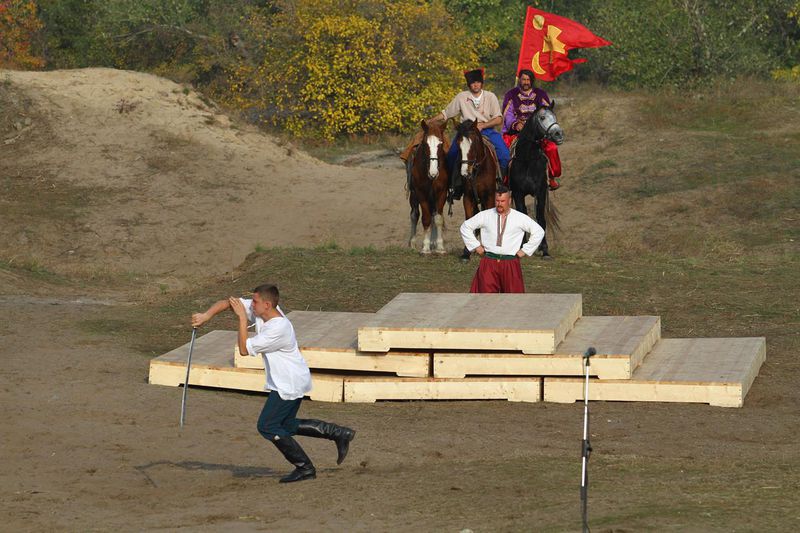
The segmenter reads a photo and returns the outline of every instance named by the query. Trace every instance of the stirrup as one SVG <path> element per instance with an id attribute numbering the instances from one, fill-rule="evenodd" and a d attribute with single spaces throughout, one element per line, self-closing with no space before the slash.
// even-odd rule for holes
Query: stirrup
<path id="1" fill-rule="evenodd" d="M 556 180 L 552 178 L 548 180 L 548 187 L 550 191 L 554 191 L 561 187 L 560 183 Z"/>

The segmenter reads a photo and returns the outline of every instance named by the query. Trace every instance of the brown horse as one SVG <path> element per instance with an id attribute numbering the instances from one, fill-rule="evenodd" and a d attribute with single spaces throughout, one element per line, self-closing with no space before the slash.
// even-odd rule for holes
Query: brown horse
<path id="1" fill-rule="evenodd" d="M 470 218 L 480 211 L 494 207 L 498 172 L 498 162 L 488 140 L 484 139 L 477 127 L 477 122 L 470 120 L 466 120 L 457 127 L 457 134 L 454 142 L 459 146 L 459 158 L 454 173 L 459 175 L 464 186 L 463 202 L 466 220 Z M 468 260 L 471 254 L 465 247 L 462 253 L 462 260 Z"/>
<path id="2" fill-rule="evenodd" d="M 423 130 L 423 138 L 409 161 L 411 167 L 409 193 L 409 200 L 411 209 L 410 218 L 411 223 L 409 241 L 409 246 L 415 247 L 416 232 L 421 210 L 424 236 L 421 254 L 431 254 L 431 241 L 435 240 L 435 253 L 445 254 L 443 235 L 444 226 L 443 209 L 447 199 L 448 185 L 444 146 L 445 142 L 443 126 L 436 124 L 429 125 L 424 120 L 420 123 Z M 432 232 L 432 219 L 434 223 Z"/>

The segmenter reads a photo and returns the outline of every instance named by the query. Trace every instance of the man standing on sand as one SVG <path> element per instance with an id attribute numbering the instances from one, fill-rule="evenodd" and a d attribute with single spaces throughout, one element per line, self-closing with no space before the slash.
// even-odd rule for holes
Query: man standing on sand
<path id="1" fill-rule="evenodd" d="M 303 397 L 312 387 L 310 371 L 298 347 L 293 327 L 278 306 L 279 298 L 278 288 L 271 284 L 263 284 L 253 289 L 253 300 L 233 297 L 216 302 L 206 312 L 192 314 L 192 327 L 199 327 L 224 310 L 230 309 L 238 316 L 238 331 L 237 342 L 240 353 L 255 356 L 260 353 L 263 357 L 266 375 L 266 387 L 269 394 L 258 420 L 257 429 L 262 436 L 273 443 L 289 462 L 296 466 L 294 471 L 280 479 L 281 483 L 298 481 L 316 478 L 316 470 L 310 459 L 293 436 L 298 435 L 329 439 L 335 441 L 338 453 L 337 464 L 341 464 L 348 452 L 350 442 L 355 436 L 355 430 L 323 421 L 296 418 Z M 255 323 L 255 336 L 248 339 L 248 325 Z"/>
<path id="2" fill-rule="evenodd" d="M 496 192 L 494 208 L 482 211 L 466 221 L 461 225 L 460 230 L 465 246 L 470 251 L 475 251 L 481 259 L 470 289 L 470 293 L 525 293 L 525 287 L 520 264 L 520 258 L 525 255 L 530 256 L 535 252 L 545 235 L 544 230 L 533 220 L 525 214 L 510 208 L 510 191 L 505 185 L 498 185 Z M 521 245 L 526 232 L 530 234 L 528 243 Z M 475 230 L 480 230 L 481 242 L 475 236 Z"/>

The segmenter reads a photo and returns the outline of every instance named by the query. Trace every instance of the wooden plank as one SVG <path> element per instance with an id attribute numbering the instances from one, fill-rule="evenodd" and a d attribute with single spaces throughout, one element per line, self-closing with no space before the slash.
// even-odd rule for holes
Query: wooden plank
<path id="1" fill-rule="evenodd" d="M 539 402 L 541 395 L 541 378 L 518 378 L 513 377 L 493 378 L 489 377 L 457 379 L 421 378 L 395 378 L 347 377 L 344 382 L 344 394 L 345 402 L 374 402 L 378 400 L 452 400 L 501 399 L 524 402 Z"/>
<path id="2" fill-rule="evenodd" d="M 425 377 L 430 375 L 430 355 L 426 352 L 391 352 L 384 354 L 357 351 L 357 328 L 375 315 L 371 313 L 323 312 L 294 311 L 287 315 L 294 326 L 299 347 L 309 367 L 313 369 L 394 373 L 399 376 L 416 377 Z M 231 342 L 228 348 L 234 347 L 234 366 L 241 368 L 256 368 L 263 369 L 263 361 L 262 357 L 242 356 L 236 346 L 236 333 L 231 331 Z"/>
<path id="3" fill-rule="evenodd" d="M 434 377 L 462 378 L 468 375 L 502 375 L 559 376 L 584 375 L 583 354 L 590 345 L 598 350 L 590 366 L 591 374 L 604 379 L 629 379 L 633 371 L 660 338 L 660 318 L 655 316 L 624 317 L 583 317 L 579 318 L 565 340 L 558 345 L 554 354 L 534 355 L 515 353 L 433 352 Z"/>
<path id="4" fill-rule="evenodd" d="M 392 349 L 441 350 L 470 350 L 519 351 L 529 354 L 552 354 L 582 313 L 581 294 L 495 294 L 401 293 L 375 314 L 373 318 L 358 329 L 358 349 L 367 352 L 386 352 Z"/>
<path id="5" fill-rule="evenodd" d="M 766 360 L 766 343 L 763 337 L 751 338 L 661 339 L 629 380 L 591 380 L 589 387 L 589 399 L 611 401 L 640 401 L 709 403 L 716 406 L 741 407 L 761 365 Z M 565 403 L 583 400 L 584 384 L 580 378 L 548 378 L 544 380 L 544 400 Z"/>
<path id="6" fill-rule="evenodd" d="M 238 368 L 233 367 L 233 360 L 229 340 L 217 332 L 212 332 L 196 339 L 190 375 L 190 385 L 213 387 L 238 390 L 263 391 L 265 383 L 265 370 Z M 156 385 L 179 386 L 184 384 L 189 345 L 188 343 L 150 361 L 149 382 Z M 341 402 L 343 398 L 343 376 L 312 372 L 312 389 L 307 396 L 316 401 Z M 219 347 L 223 344 L 219 339 L 224 339 L 225 352 L 219 352 Z"/>

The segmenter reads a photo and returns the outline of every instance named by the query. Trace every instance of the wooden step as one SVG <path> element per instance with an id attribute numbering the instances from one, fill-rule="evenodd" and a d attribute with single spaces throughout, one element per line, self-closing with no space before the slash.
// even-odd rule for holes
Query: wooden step
<path id="1" fill-rule="evenodd" d="M 433 367 L 435 377 L 463 378 L 467 375 L 499 375 L 560 376 L 583 375 L 583 354 L 590 345 L 597 350 L 597 355 L 593 357 L 590 366 L 591 374 L 604 379 L 629 379 L 633 371 L 661 337 L 660 317 L 651 316 L 593 317 L 580 317 L 564 340 L 557 347 L 554 354 L 532 355 L 517 353 L 434 352 Z"/>
<path id="2" fill-rule="evenodd" d="M 378 400 L 488 400 L 497 399 L 526 402 L 539 402 L 541 397 L 541 378 L 503 377 L 488 377 L 459 379 L 427 378 L 356 377 L 346 377 L 344 381 L 344 402 L 374 402 Z"/>
<path id="3" fill-rule="evenodd" d="M 388 372 L 405 377 L 425 377 L 430 375 L 430 354 L 426 352 L 402 352 L 392 351 L 382 354 L 357 351 L 357 336 L 359 327 L 373 317 L 373 313 L 325 312 L 294 311 L 287 315 L 294 327 L 299 347 L 309 367 L 313 369 L 374 372 Z M 236 343 L 236 332 L 230 332 L 232 335 L 228 350 L 233 350 L 235 367 L 264 369 L 262 357 L 242 356 L 239 352 Z"/>
<path id="4" fill-rule="evenodd" d="M 766 343 L 763 337 L 750 338 L 719 338 L 663 339 L 658 342 L 629 380 L 615 380 L 591 379 L 589 386 L 589 400 L 706 403 L 717 406 L 740 407 L 766 357 Z M 544 381 L 544 401 L 568 403 L 584 400 L 584 380 L 577 378 L 565 378 L 547 377 Z"/>
<path id="5" fill-rule="evenodd" d="M 582 313 L 581 294 L 481 294 L 439 293 L 401 293 L 376 313 L 374 317 L 358 329 L 358 347 L 360 351 L 385 353 L 392 349 L 433 350 L 469 350 L 520 351 L 527 354 L 552 354 Z"/>
<path id="6" fill-rule="evenodd" d="M 264 391 L 265 381 L 265 374 L 263 369 L 234 368 L 230 339 L 229 332 L 213 331 L 196 339 L 193 354 L 189 381 L 190 385 L 249 391 Z M 158 385 L 179 386 L 184 384 L 189 346 L 188 343 L 150 361 L 149 383 Z M 312 389 L 308 395 L 313 401 L 341 402 L 343 398 L 343 376 L 312 372 Z M 224 351 L 219 350 L 224 346 Z"/>

